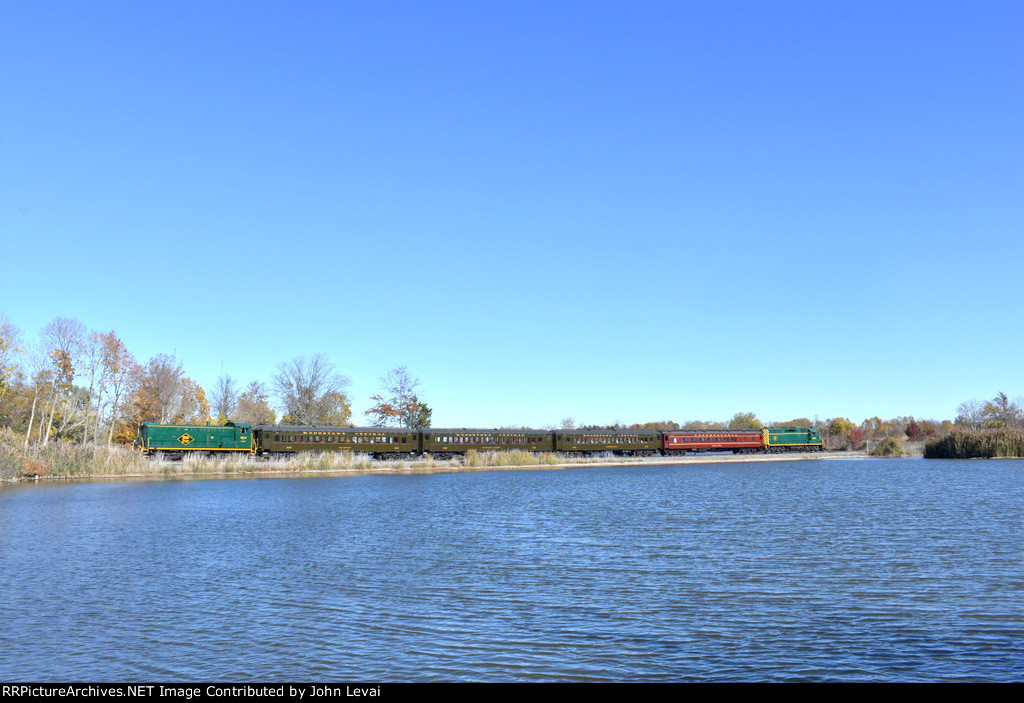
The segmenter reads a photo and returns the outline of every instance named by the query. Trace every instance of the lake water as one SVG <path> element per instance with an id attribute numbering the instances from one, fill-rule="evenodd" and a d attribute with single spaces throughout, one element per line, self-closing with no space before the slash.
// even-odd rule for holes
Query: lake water
<path id="1" fill-rule="evenodd" d="M 790 680 L 1003 681 L 1024 679 L 1024 461 L 934 461 L 904 460 L 801 461 L 393 476 L 64 483 L 0 488 L 0 680 L 321 681 L 745 681 Z"/>

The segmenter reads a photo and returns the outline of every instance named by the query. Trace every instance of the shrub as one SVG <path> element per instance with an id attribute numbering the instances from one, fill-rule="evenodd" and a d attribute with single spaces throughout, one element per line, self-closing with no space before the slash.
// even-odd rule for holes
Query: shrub
<path id="1" fill-rule="evenodd" d="M 903 443 L 900 439 L 893 437 L 888 437 L 880 442 L 870 453 L 871 456 L 886 457 L 903 457 Z"/>

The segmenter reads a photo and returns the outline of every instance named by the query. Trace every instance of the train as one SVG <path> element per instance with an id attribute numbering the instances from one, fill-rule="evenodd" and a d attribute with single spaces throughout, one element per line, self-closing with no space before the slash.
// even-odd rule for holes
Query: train
<path id="1" fill-rule="evenodd" d="M 176 458 L 191 453 L 224 454 L 249 454 L 255 456 L 283 456 L 309 452 L 350 451 L 367 454 L 378 459 L 405 459 L 428 455 L 437 459 L 447 459 L 464 455 L 472 449 L 479 452 L 496 451 L 556 452 L 568 455 L 669 456 L 700 452 L 767 453 L 824 451 L 824 444 L 818 431 L 808 427 L 769 427 L 762 429 L 664 430 L 631 430 L 609 429 L 571 430 L 434 428 L 421 429 L 339 426 L 252 425 L 244 422 L 229 422 L 222 426 L 202 425 L 166 425 L 142 422 L 134 446 L 146 455 Z"/>

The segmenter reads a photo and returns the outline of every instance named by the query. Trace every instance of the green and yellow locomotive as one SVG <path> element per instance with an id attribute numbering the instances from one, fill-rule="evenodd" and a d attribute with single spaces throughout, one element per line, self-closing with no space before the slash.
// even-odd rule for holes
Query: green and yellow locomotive
<path id="1" fill-rule="evenodd" d="M 178 458 L 190 453 L 222 453 L 226 452 L 255 454 L 256 447 L 251 424 L 230 422 L 223 426 L 199 425 L 162 425 L 143 421 L 140 426 L 134 445 L 146 456 L 165 456 L 169 458 Z"/>

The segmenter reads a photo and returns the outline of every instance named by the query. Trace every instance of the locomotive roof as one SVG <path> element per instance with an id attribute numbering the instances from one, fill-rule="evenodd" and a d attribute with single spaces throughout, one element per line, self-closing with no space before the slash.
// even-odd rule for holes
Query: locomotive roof
<path id="1" fill-rule="evenodd" d="M 144 421 L 140 423 L 140 427 L 153 428 L 211 428 L 234 427 L 251 427 L 251 423 L 241 422 L 229 421 L 222 425 L 216 425 L 209 422 L 203 423 L 191 423 L 163 424 L 158 422 L 148 421 Z"/>

